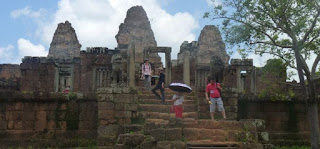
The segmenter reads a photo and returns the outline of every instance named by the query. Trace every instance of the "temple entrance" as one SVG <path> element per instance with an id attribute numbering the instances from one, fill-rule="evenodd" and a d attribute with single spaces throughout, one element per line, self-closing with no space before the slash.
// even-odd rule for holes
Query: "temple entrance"
<path id="1" fill-rule="evenodd" d="M 164 64 L 165 68 L 163 69 L 165 69 L 166 83 L 165 83 L 167 87 L 171 82 L 171 70 L 172 66 L 171 59 L 171 47 L 148 47 L 144 49 L 144 57 L 145 59 L 149 59 L 149 55 L 152 53 L 164 53 L 165 55 L 165 66 Z M 153 70 L 156 71 L 152 74 L 158 74 L 156 69 Z"/>

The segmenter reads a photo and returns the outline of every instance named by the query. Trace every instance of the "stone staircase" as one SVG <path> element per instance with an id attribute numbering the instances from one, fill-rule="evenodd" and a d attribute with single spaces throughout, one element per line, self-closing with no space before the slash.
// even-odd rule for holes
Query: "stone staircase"
<path id="1" fill-rule="evenodd" d="M 151 92 L 145 91 L 140 92 L 138 96 L 139 104 L 139 113 L 142 117 L 146 119 L 146 122 L 152 122 L 157 123 L 168 124 L 170 118 L 175 118 L 175 114 L 172 112 L 170 110 L 172 106 L 172 98 L 175 93 L 175 92 L 167 88 L 165 90 L 165 104 L 160 104 L 161 100 L 157 99 L 155 95 Z M 183 118 L 193 119 L 193 120 L 198 118 L 198 109 L 197 102 L 195 99 L 194 95 L 186 95 L 185 98 L 184 107 Z M 159 89 L 158 92 L 160 92 Z"/>
<path id="2" fill-rule="evenodd" d="M 174 113 L 170 112 L 170 108 L 172 104 L 171 98 L 175 92 L 165 89 L 166 101 L 164 105 L 160 104 L 161 101 L 154 96 L 151 92 L 141 91 L 138 95 L 138 100 L 139 104 L 138 109 L 138 114 L 145 120 L 143 123 L 137 124 L 125 125 L 121 126 L 116 144 L 113 148 L 120 149 L 126 148 L 159 149 L 178 149 L 182 148 L 193 149 L 234 149 L 247 148 L 264 149 L 263 145 L 259 143 L 263 139 L 261 135 L 264 130 L 264 123 L 262 123 L 258 120 L 245 120 L 243 121 L 227 120 L 214 121 L 206 119 L 198 119 L 198 107 L 196 97 L 192 95 L 185 96 L 183 119 L 176 119 Z"/>

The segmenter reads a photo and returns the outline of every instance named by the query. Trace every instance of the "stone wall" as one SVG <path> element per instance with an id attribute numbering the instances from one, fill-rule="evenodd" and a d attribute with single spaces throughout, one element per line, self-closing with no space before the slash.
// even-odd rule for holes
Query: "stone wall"
<path id="1" fill-rule="evenodd" d="M 0 148 L 18 146 L 25 147 L 29 146 L 38 147 L 56 147 L 87 146 L 96 144 L 95 137 L 96 139 L 97 117 L 97 102 L 93 95 L 91 99 L 87 97 L 78 100 L 76 94 L 69 94 L 68 96 L 64 94 L 54 94 L 38 95 L 25 93 L 11 92 L 0 92 Z"/>
<path id="2" fill-rule="evenodd" d="M 269 101 L 250 101 L 247 100 L 243 101 L 239 101 L 239 118 L 244 119 L 261 119 L 265 120 L 266 124 L 266 130 L 269 131 L 310 131 L 306 110 L 306 106 L 303 102 L 299 102 Z"/>
<path id="3" fill-rule="evenodd" d="M 98 101 L 97 106 L 98 112 L 98 130 L 97 128 L 98 136 L 98 146 L 111 146 L 115 143 L 118 133 L 119 124 L 131 124 L 131 120 L 137 117 L 138 109 L 138 98 L 136 90 L 134 90 L 128 87 L 111 87 L 107 88 L 102 88 L 98 90 Z"/>
<path id="4" fill-rule="evenodd" d="M 259 101 L 243 100 L 239 100 L 238 115 L 238 119 L 261 119 L 265 121 L 266 130 L 269 134 L 269 137 L 272 144 L 279 145 L 310 145 L 310 128 L 309 123 L 306 106 L 304 102 L 298 101 L 295 102 L 291 101 Z"/>
<path id="5" fill-rule="evenodd" d="M 11 91 L 15 90 L 19 90 L 20 86 L 19 83 L 21 76 L 20 70 L 20 66 L 19 65 L 9 64 L 0 64 L 0 90 L 11 90 Z"/>

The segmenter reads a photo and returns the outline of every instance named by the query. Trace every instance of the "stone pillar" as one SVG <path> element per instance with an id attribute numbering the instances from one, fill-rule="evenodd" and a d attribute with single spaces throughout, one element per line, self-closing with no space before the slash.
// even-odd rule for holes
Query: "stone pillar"
<path id="1" fill-rule="evenodd" d="M 55 67 L 55 73 L 54 86 L 55 92 L 58 92 L 59 90 L 59 80 L 60 82 L 59 73 L 59 68 L 57 67 Z"/>
<path id="2" fill-rule="evenodd" d="M 166 71 L 165 69 L 166 73 L 165 71 L 166 75 L 166 81 L 165 79 L 166 83 L 166 87 L 167 85 L 168 87 L 171 82 L 171 71 L 172 67 L 171 60 L 171 49 L 170 47 L 166 53 L 165 52 L 166 60 Z"/>
<path id="3" fill-rule="evenodd" d="M 128 63 L 129 69 L 128 67 L 129 71 L 128 69 L 129 75 L 129 87 L 135 88 L 135 44 L 132 42 L 129 46 L 128 54 L 129 60 L 128 59 L 129 65 Z"/>
<path id="4" fill-rule="evenodd" d="M 185 84 L 190 85 L 190 56 L 189 52 L 184 52 L 183 61 L 183 79 Z"/>

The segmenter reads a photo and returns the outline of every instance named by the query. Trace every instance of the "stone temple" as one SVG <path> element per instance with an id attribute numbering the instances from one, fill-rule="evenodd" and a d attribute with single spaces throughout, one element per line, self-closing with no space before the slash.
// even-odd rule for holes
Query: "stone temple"
<path id="1" fill-rule="evenodd" d="M 128 10 L 124 22 L 120 24 L 118 33 L 115 37 L 118 44 L 113 50 L 106 47 L 87 47 L 83 49 L 77 38 L 76 30 L 72 26 L 72 22 L 67 21 L 58 25 L 52 40 L 47 57 L 24 57 L 20 65 L 2 64 L 0 70 L 0 147 L 56 147 L 60 148 L 96 146 L 100 148 L 161 148 L 170 149 L 206 147 L 235 148 L 265 148 L 288 143 L 303 145 L 308 145 L 310 130 L 303 101 L 298 100 L 300 87 L 295 82 L 286 82 L 286 77 L 278 74 L 270 74 L 263 71 L 265 67 L 259 68 L 254 66 L 252 59 L 230 59 L 218 27 L 211 25 L 207 25 L 203 28 L 197 41 L 181 43 L 180 50 L 176 59 L 171 59 L 171 47 L 158 47 L 147 14 L 141 6 L 134 6 Z M 159 105 L 160 101 L 155 99 L 154 95 L 149 92 L 142 90 L 143 82 L 140 78 L 141 72 L 141 65 L 146 57 L 150 60 L 153 70 L 153 75 L 157 75 L 159 67 L 165 66 L 166 86 L 172 82 L 182 82 L 190 85 L 194 91 L 186 96 L 182 121 L 175 119 L 174 114 L 170 112 L 171 99 L 174 92 L 166 88 L 166 105 Z M 207 84 L 207 76 L 216 76 L 223 88 L 222 95 L 228 119 L 227 121 L 209 121 L 209 108 L 204 96 L 204 89 Z M 296 98 L 286 100 L 271 100 L 262 94 L 271 87 L 269 81 L 274 82 L 271 88 L 279 88 L 284 92 L 295 91 Z M 164 65 L 158 53 L 165 53 L 166 61 Z M 70 89 L 69 93 L 63 93 L 66 88 Z M 217 112 L 218 119 L 222 116 Z"/>

